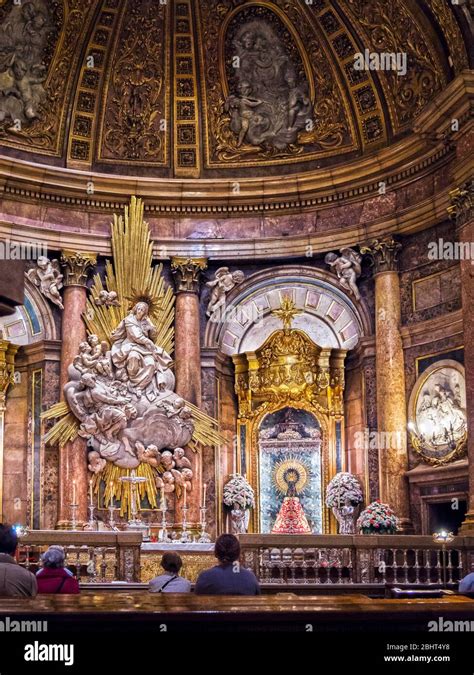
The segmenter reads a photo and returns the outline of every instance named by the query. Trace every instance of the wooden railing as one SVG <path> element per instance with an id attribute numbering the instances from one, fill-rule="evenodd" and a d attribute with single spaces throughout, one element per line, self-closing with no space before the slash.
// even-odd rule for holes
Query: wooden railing
<path id="1" fill-rule="evenodd" d="M 30 532 L 25 536 L 21 538 L 17 554 L 18 562 L 35 573 L 40 567 L 39 562 L 40 555 L 51 545 L 56 544 L 64 547 L 66 555 L 66 567 L 71 570 L 81 583 L 88 582 L 110 582 L 115 581 L 136 582 L 140 581 L 140 548 L 142 541 L 142 534 L 138 532 L 96 532 L 56 530 L 39 530 Z"/>
<path id="2" fill-rule="evenodd" d="M 239 535 L 242 550 L 241 562 L 253 571 L 262 583 L 280 585 L 360 584 L 375 585 L 395 584 L 456 586 L 463 576 L 474 569 L 474 537 L 456 537 L 451 543 L 444 546 L 434 543 L 430 536 L 392 535 L 357 536 L 343 535 L 255 535 Z"/>

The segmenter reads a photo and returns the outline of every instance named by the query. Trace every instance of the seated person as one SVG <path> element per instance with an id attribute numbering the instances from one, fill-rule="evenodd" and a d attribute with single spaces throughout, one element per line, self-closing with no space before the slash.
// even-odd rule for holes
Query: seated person
<path id="1" fill-rule="evenodd" d="M 470 572 L 472 573 L 467 574 L 464 578 L 460 580 L 459 585 L 459 593 L 474 593 L 474 572 Z"/>
<path id="2" fill-rule="evenodd" d="M 162 556 L 161 565 L 164 571 L 164 574 L 157 576 L 149 582 L 149 591 L 155 593 L 189 593 L 191 589 L 191 583 L 187 580 L 179 575 L 182 565 L 182 558 L 175 552 L 167 552 Z"/>
<path id="3" fill-rule="evenodd" d="M 18 539 L 15 529 L 11 526 L 0 524 L 0 596 L 7 597 L 35 597 L 37 593 L 37 583 L 34 574 L 19 565 L 14 558 L 18 543 Z"/>
<path id="4" fill-rule="evenodd" d="M 38 585 L 38 593 L 43 594 L 80 594 L 79 584 L 77 580 L 70 571 L 65 568 L 65 554 L 64 549 L 60 546 L 53 545 L 41 556 L 41 560 L 43 567 L 37 573 L 36 577 Z"/>
<path id="5" fill-rule="evenodd" d="M 215 546 L 215 556 L 220 563 L 213 568 L 203 571 L 199 576 L 195 588 L 195 593 L 201 595 L 257 595 L 261 594 L 259 583 L 253 572 L 241 566 L 238 561 L 240 556 L 240 545 L 237 537 L 231 534 L 222 534 L 217 540 Z"/>

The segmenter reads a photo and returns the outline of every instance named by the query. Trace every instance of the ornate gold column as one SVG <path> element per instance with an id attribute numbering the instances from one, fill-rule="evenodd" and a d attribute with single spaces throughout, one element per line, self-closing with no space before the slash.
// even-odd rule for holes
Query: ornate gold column
<path id="1" fill-rule="evenodd" d="M 401 527 L 407 531 L 411 529 L 408 484 L 405 473 L 408 468 L 407 441 L 407 408 L 405 384 L 404 356 L 400 328 L 401 320 L 400 287 L 397 258 L 402 244 L 389 237 L 383 240 L 375 241 L 368 247 L 361 247 L 361 252 L 369 254 L 373 262 L 375 282 L 376 375 L 379 464 L 380 499 L 391 506 L 400 520 Z"/>
<path id="2" fill-rule="evenodd" d="M 174 257 L 171 261 L 171 269 L 174 277 L 176 297 L 175 316 L 175 359 L 176 393 L 194 405 L 201 407 L 201 363 L 200 340 L 199 301 L 200 280 L 201 274 L 207 267 L 207 260 L 203 258 L 196 258 Z M 194 475 L 193 489 L 189 497 L 188 510 L 188 520 L 192 523 L 199 522 L 199 509 L 202 491 L 202 474 L 201 457 L 195 452 L 191 458 Z M 180 522 L 182 517 L 181 500 L 176 502 L 175 521 Z"/>
<path id="3" fill-rule="evenodd" d="M 87 292 L 86 283 L 90 272 L 96 263 L 96 257 L 92 254 L 67 250 L 63 250 L 61 257 L 64 277 L 63 281 L 64 285 L 62 323 L 61 335 L 62 341 L 61 350 L 60 383 L 61 396 L 63 400 L 63 387 L 69 379 L 67 371 L 78 351 L 80 342 L 86 338 L 86 329 L 82 316 L 86 308 Z M 87 521 L 87 481 L 86 441 L 78 436 L 74 441 L 69 442 L 61 449 L 59 457 L 59 483 L 58 528 L 67 528 L 70 522 L 70 507 L 73 495 L 73 480 L 76 487 L 76 500 L 79 506 L 77 517 L 79 523 Z"/>
<path id="4" fill-rule="evenodd" d="M 13 344 L 8 341 L 3 339 L 3 334 L 0 330 L 0 523 L 3 522 L 3 507 L 4 453 L 4 418 L 6 407 L 6 398 L 9 387 L 14 384 L 14 364 L 15 356 L 19 348 L 19 346 Z"/>
<path id="5" fill-rule="evenodd" d="M 464 351 L 465 356 L 464 362 L 466 381 L 466 406 L 468 430 L 467 444 L 468 448 L 469 476 L 469 499 L 468 510 L 459 534 L 474 535 L 474 261 L 468 256 L 464 256 L 460 261 L 461 272 Z M 470 251 L 474 241 L 474 180 L 471 179 L 461 187 L 450 193 L 451 205 L 448 210 L 451 216 L 456 223 L 459 242 L 466 244 L 466 249 Z"/>

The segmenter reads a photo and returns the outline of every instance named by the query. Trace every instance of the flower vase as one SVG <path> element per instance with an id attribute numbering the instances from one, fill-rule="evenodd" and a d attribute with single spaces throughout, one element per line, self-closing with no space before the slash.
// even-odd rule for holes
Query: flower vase
<path id="1" fill-rule="evenodd" d="M 339 534 L 356 534 L 356 522 L 359 510 L 359 505 L 355 506 L 347 506 L 347 505 L 340 508 L 333 507 L 332 511 L 338 523 L 339 529 Z"/>
<path id="2" fill-rule="evenodd" d="M 230 513 L 231 523 L 231 532 L 234 534 L 242 534 L 246 533 L 249 521 L 249 509 L 244 509 L 238 504 L 234 502 L 232 509 Z"/>

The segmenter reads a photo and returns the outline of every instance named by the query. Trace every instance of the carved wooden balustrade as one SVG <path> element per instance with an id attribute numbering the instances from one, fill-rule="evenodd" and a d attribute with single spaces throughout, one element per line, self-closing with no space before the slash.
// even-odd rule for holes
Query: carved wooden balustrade
<path id="1" fill-rule="evenodd" d="M 56 544 L 64 547 L 66 555 L 66 565 L 78 579 L 81 583 L 90 582 L 110 582 L 114 581 L 135 582 L 140 581 L 140 548 L 142 541 L 142 534 L 138 532 L 98 532 L 54 530 L 29 531 L 26 536 L 22 537 L 18 548 L 17 557 L 19 563 L 34 573 L 39 569 L 39 556 L 50 546 Z"/>
<path id="2" fill-rule="evenodd" d="M 395 584 L 455 586 L 463 576 L 474 569 L 474 537 L 455 537 L 451 543 L 446 545 L 435 544 L 431 536 L 388 535 L 358 536 L 344 535 L 248 535 L 239 536 L 242 549 L 241 560 L 246 567 L 251 568 L 262 583 L 280 585 L 362 584 L 375 585 Z"/>

